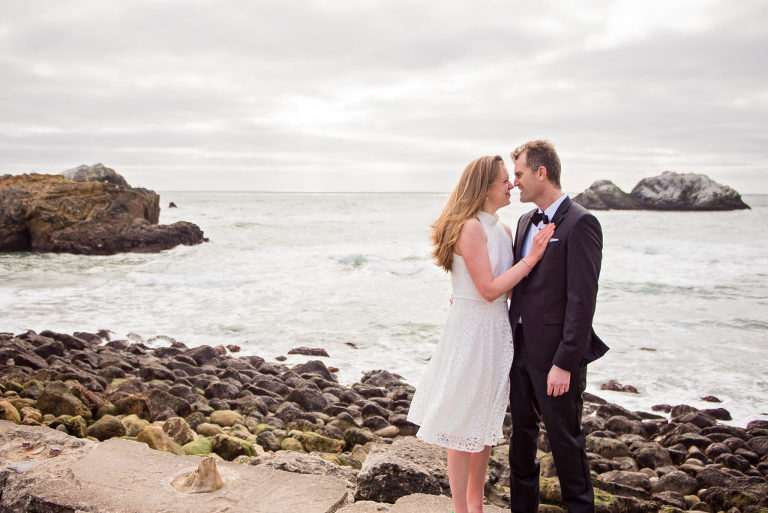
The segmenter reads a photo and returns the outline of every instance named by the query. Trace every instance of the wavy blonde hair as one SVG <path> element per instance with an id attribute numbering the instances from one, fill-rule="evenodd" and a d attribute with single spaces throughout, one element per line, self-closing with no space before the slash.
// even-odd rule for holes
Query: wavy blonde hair
<path id="1" fill-rule="evenodd" d="M 501 156 L 484 156 L 471 161 L 464 170 L 457 185 L 438 219 L 432 225 L 432 243 L 434 247 L 432 255 L 438 265 L 447 271 L 452 271 L 454 250 L 462 227 L 467 220 L 476 216 L 481 209 L 486 198 L 487 191 L 499 175 L 503 160 Z"/>

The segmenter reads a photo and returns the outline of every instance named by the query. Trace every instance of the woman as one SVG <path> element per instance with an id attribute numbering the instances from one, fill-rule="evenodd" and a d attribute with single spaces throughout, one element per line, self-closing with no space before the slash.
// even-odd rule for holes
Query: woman
<path id="1" fill-rule="evenodd" d="M 408 420 L 420 426 L 417 438 L 448 448 L 448 473 L 455 513 L 482 512 L 485 476 L 491 447 L 503 435 L 502 428 L 509 395 L 509 375 L 513 354 L 513 345 L 507 305 L 508 292 L 525 277 L 541 258 L 554 231 L 554 225 L 550 223 L 535 236 L 529 255 L 513 266 L 512 236 L 509 228 L 499 222 L 496 211 L 510 203 L 510 190 L 513 186 L 501 156 L 477 158 L 467 166 L 441 215 L 432 227 L 433 255 L 439 265 L 451 273 L 453 300 L 443 334 L 411 403 Z"/>

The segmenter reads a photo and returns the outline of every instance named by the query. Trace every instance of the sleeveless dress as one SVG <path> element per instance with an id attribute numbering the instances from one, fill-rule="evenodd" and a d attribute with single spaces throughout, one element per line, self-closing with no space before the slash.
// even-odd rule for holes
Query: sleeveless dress
<path id="1" fill-rule="evenodd" d="M 510 326 L 506 293 L 491 302 L 486 301 L 476 289 L 462 257 L 454 254 L 451 278 L 454 300 L 448 314 L 444 331 L 413 397 L 408 415 L 409 421 L 420 426 L 416 436 L 424 441 L 448 448 L 469 452 L 481 452 L 486 445 L 493 446 L 503 437 L 502 426 L 509 398 L 509 377 L 513 356 L 512 330 Z M 487 237 L 487 245 L 493 276 L 497 276 L 511 267 L 513 260 L 512 241 L 495 216 L 481 211 L 478 216 Z"/>

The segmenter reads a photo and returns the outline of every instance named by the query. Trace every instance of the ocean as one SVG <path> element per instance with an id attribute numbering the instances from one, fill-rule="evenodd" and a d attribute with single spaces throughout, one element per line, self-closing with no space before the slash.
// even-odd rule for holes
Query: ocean
<path id="1" fill-rule="evenodd" d="M 162 192 L 161 205 L 174 201 L 179 208 L 163 208 L 160 223 L 188 220 L 199 225 L 211 242 L 191 247 L 179 247 L 161 253 L 84 256 L 64 254 L 0 253 L 0 331 L 53 330 L 62 332 L 112 330 L 112 338 L 142 340 L 149 345 L 167 345 L 166 335 L 189 345 L 239 344 L 243 354 L 256 354 L 271 360 L 298 346 L 323 347 L 330 355 L 325 364 L 338 367 L 340 382 L 355 383 L 364 371 L 382 368 L 398 373 L 415 386 L 441 333 L 451 294 L 448 276 L 430 261 L 429 228 L 447 200 L 447 194 L 348 193 Z M 768 245 L 763 228 L 768 220 L 768 195 L 745 195 L 751 210 L 727 212 L 674 212 L 618 211 L 595 212 L 604 230 L 604 253 L 594 328 L 612 350 L 588 369 L 588 390 L 627 408 L 646 411 L 660 403 L 727 408 L 738 426 L 768 415 Z M 501 220 L 514 228 L 518 216 L 532 207 L 518 203 L 514 193 L 512 204 L 499 212 Z M 639 394 L 600 391 L 600 385 L 612 379 L 638 388 Z M 286 364 L 305 362 L 309 357 L 289 355 Z M 710 394 L 723 400 L 718 406 L 700 399 Z"/>

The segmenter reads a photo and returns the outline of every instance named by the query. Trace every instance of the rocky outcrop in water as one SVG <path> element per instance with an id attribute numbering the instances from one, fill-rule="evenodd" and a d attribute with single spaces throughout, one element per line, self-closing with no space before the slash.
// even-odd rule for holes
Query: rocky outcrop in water
<path id="1" fill-rule="evenodd" d="M 410 511 L 399 506 L 415 493 L 444 494 L 448 492 L 444 452 L 413 437 L 416 427 L 405 419 L 415 389 L 387 370 L 370 371 L 351 386 L 341 385 L 323 362 L 316 360 L 290 367 L 255 356 L 233 356 L 222 346 L 189 347 L 166 336 L 163 348 L 122 340 L 106 341 L 94 333 L 27 332 L 22 334 L 0 333 L 0 488 L 0 511 L 35 511 L 10 505 L 59 504 L 73 497 L 56 495 L 55 486 L 36 486 L 53 466 L 70 480 L 73 469 L 56 466 L 57 459 L 82 446 L 96 456 L 73 467 L 75 477 L 87 484 L 108 474 L 112 488 L 121 488 L 120 478 L 150 494 L 151 486 L 139 485 L 145 478 L 167 491 L 169 479 L 184 474 L 183 481 L 198 467 L 185 459 L 192 455 L 219 458 L 249 466 L 309 475 L 304 477 L 335 484 L 328 511 L 355 500 L 345 511 Z M 653 407 L 668 415 L 628 410 L 585 392 L 583 419 L 590 470 L 596 490 L 596 511 L 603 513 L 702 511 L 740 513 L 764 513 L 768 505 L 768 420 L 755 420 L 744 428 L 718 423 L 729 416 L 724 408 L 702 410 L 686 405 Z M 509 486 L 508 444 L 493 448 L 486 483 L 486 499 L 493 504 L 508 507 Z M 538 446 L 541 465 L 540 490 L 544 511 L 564 512 L 547 434 L 542 431 Z M 212 492 L 223 504 L 232 497 L 233 486 L 244 480 L 231 477 L 232 465 L 221 462 L 224 487 Z M 38 426 L 36 433 L 51 432 L 56 444 L 23 446 L 32 439 L 27 426 Z M 444 511 L 445 500 L 412 511 Z M 174 499 L 159 492 L 150 498 L 160 504 Z M 299 506 L 304 498 L 297 489 L 291 499 Z M 80 502 L 82 510 L 100 510 L 95 505 Z M 160 466 L 174 466 L 173 472 L 160 472 Z M 135 511 L 110 505 L 109 511 Z M 49 467 L 34 463 L 46 457 Z M 143 462 L 135 465 L 126 463 L 127 458 Z M 291 493 L 277 486 L 275 493 Z M 509 435 L 509 415 L 504 432 Z"/>
<path id="2" fill-rule="evenodd" d="M 600 180 L 594 183 L 586 190 L 572 198 L 575 202 L 591 210 L 605 210 L 609 209 L 626 210 L 678 210 L 685 211 L 696 210 L 709 211 L 747 209 L 751 208 L 741 198 L 740 194 L 730 187 L 720 184 L 701 174 L 689 173 L 685 174 L 666 171 L 660 175 L 642 179 L 628 195 L 610 180 Z"/>
<path id="3" fill-rule="evenodd" d="M 105 255 L 123 252 L 156 252 L 174 247 L 179 244 L 192 245 L 206 241 L 198 225 L 182 221 L 169 225 L 159 225 L 159 195 L 147 189 L 130 187 L 121 175 L 99 163 L 93 166 L 81 166 L 58 175 L 30 174 L 0 176 L 0 251 L 34 251 Z"/>

